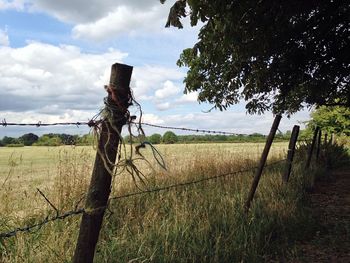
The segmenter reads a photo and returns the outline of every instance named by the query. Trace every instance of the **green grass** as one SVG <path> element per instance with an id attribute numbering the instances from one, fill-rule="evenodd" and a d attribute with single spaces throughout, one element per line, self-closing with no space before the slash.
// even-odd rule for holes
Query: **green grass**
<path id="1" fill-rule="evenodd" d="M 287 257 L 292 251 L 291 239 L 312 232 L 313 221 L 303 207 L 305 182 L 301 165 L 296 165 L 290 182 L 286 187 L 280 181 L 283 165 L 279 164 L 266 170 L 259 185 L 250 213 L 246 215 L 242 208 L 252 180 L 253 172 L 245 173 L 230 177 L 218 179 L 187 187 L 112 201 L 106 216 L 96 252 L 95 262 L 258 262 Z M 35 189 L 40 188 L 55 206 L 62 211 L 72 209 L 82 197 L 87 188 L 95 151 L 87 147 L 25 147 L 17 149 L 0 148 L 0 199 L 0 233 L 16 226 L 34 222 L 54 212 Z M 138 185 L 144 188 L 152 188 L 221 174 L 255 166 L 264 146 L 260 143 L 226 144 L 213 144 L 161 145 L 157 147 L 166 161 L 168 171 L 163 171 L 155 162 L 149 149 L 143 152 L 147 159 L 151 160 L 152 168 L 143 163 L 137 163 L 147 175 L 147 186 Z M 79 227 L 80 216 L 62 221 L 51 223 L 36 232 L 20 234 L 15 238 L 6 239 L 0 242 L 0 262 L 69 262 L 73 254 Z M 114 178 L 112 195 L 120 195 L 138 190 L 128 174 L 123 173 Z M 271 160 L 285 158 L 287 143 L 275 143 L 272 149 Z"/>

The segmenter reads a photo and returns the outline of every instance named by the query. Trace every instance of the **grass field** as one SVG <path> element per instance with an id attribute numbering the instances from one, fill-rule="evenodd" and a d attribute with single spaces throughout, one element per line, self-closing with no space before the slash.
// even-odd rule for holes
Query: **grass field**
<path id="1" fill-rule="evenodd" d="M 281 164 L 267 170 L 259 186 L 256 199 L 248 217 L 243 214 L 242 207 L 252 179 L 253 171 L 234 177 L 215 180 L 189 187 L 158 193 L 138 196 L 111 202 L 99 241 L 95 262 L 260 262 L 274 255 L 274 247 L 288 242 L 287 233 L 303 231 L 306 216 L 299 206 L 303 197 L 300 193 L 303 182 L 297 171 L 288 189 L 281 185 Z M 84 196 L 89 180 L 95 153 L 91 147 L 26 147 L 22 148 L 0 148 L 0 216 L 0 232 L 11 229 L 16 226 L 30 224 L 55 213 L 45 200 L 38 193 L 36 188 L 40 189 L 53 204 L 61 211 L 66 211 L 75 207 Z M 212 144 L 160 145 L 156 147 L 166 161 L 167 172 L 160 168 L 152 157 L 151 149 L 142 152 L 151 163 L 151 168 L 144 163 L 137 163 L 148 179 L 146 186 L 139 184 L 140 188 L 152 188 L 221 174 L 255 166 L 263 148 L 263 144 L 258 143 Z M 25 233 L 0 242 L 0 262 L 70 262 L 74 249 L 80 221 L 80 216 L 62 221 L 51 223 L 36 232 L 29 234 Z M 139 190 L 132 181 L 129 175 L 124 173 L 114 177 L 112 195 L 119 195 Z M 285 158 L 287 143 L 274 143 L 270 156 L 273 160 Z M 298 227 L 290 230 L 289 225 Z M 281 253 L 294 253 L 290 251 Z"/>

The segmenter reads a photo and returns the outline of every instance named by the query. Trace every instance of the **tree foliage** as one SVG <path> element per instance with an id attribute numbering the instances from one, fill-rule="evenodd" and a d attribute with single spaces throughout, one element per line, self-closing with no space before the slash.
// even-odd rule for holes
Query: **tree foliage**
<path id="1" fill-rule="evenodd" d="M 338 107 L 321 107 L 310 114 L 312 118 L 308 125 L 309 128 L 315 127 L 319 127 L 323 130 L 329 132 L 327 133 L 344 134 L 350 137 L 350 109 L 345 107 L 341 107 L 337 106 Z"/>
<path id="2" fill-rule="evenodd" d="M 19 141 L 25 145 L 26 146 L 30 146 L 37 141 L 38 141 L 39 137 L 36 135 L 32 133 L 27 133 L 29 134 L 25 134 L 20 137 L 19 136 Z"/>
<path id="3" fill-rule="evenodd" d="M 42 136 L 41 136 L 36 143 L 35 143 L 32 145 L 39 146 L 59 146 L 63 144 L 61 138 L 57 136 L 50 136 L 50 134 L 46 134 Z"/>
<path id="4" fill-rule="evenodd" d="M 262 113 L 267 110 L 272 110 L 276 113 L 293 113 L 306 106 L 317 105 L 350 105 L 349 71 L 350 67 L 349 36 L 350 21 L 349 2 L 341 0 L 278 1 L 251 0 L 178 0 L 170 11 L 167 26 L 182 27 L 181 18 L 190 15 L 191 25 L 201 25 L 197 43 L 191 48 L 185 49 L 178 60 L 178 65 L 189 67 L 185 81 L 185 92 L 199 91 L 199 101 L 212 103 L 221 110 L 239 102 L 242 98 L 247 101 L 246 107 L 249 113 Z"/>
<path id="5" fill-rule="evenodd" d="M 150 135 L 148 139 L 150 143 L 155 144 L 160 144 L 162 141 L 162 136 L 160 134 L 154 133 L 156 134 L 152 134 L 151 137 Z"/>
<path id="6" fill-rule="evenodd" d="M 178 141 L 178 137 L 177 136 L 174 132 L 170 131 L 166 131 L 168 132 L 165 132 L 162 138 L 163 143 L 168 144 L 172 144 L 177 142 Z"/>
<path id="7" fill-rule="evenodd" d="M 2 144 L 5 145 L 14 144 L 18 144 L 19 142 L 20 141 L 16 138 L 5 136 L 4 136 L 2 140 Z"/>

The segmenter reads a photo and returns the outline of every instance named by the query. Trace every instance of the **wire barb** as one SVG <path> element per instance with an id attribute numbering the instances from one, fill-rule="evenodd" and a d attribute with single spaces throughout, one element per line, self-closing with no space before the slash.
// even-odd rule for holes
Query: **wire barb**
<path id="1" fill-rule="evenodd" d="M 130 193 L 124 195 L 116 196 L 109 198 L 108 204 L 113 200 L 122 199 L 145 194 L 149 194 L 162 191 L 165 191 L 181 187 L 185 187 L 198 184 L 203 182 L 234 175 L 241 174 L 255 170 L 258 167 L 249 168 L 227 173 L 209 177 L 205 177 L 197 180 L 179 183 L 162 187 L 136 192 Z M 77 209 L 61 214 L 57 213 L 56 216 L 50 218 L 48 216 L 40 222 L 35 224 L 23 227 L 19 227 L 7 232 L 0 233 L 0 241 L 4 238 L 8 238 L 16 236 L 20 232 L 25 232 L 29 233 L 36 228 L 41 229 L 45 225 L 49 223 L 54 221 L 61 220 L 87 212 L 82 207 L 81 209 Z M 265 165 L 265 167 L 270 167 L 280 163 L 286 161 L 286 159 L 282 159 L 272 163 Z M 40 194 L 45 198 L 56 211 L 58 211 L 39 189 L 37 189 Z M 109 209 L 107 204 L 107 208 Z"/>
<path id="2" fill-rule="evenodd" d="M 190 131 L 198 133 L 209 133 L 227 135 L 232 135 L 239 136 L 237 135 L 242 135 L 244 134 L 232 133 L 234 132 L 220 131 L 208 130 L 202 129 L 188 128 L 182 127 L 166 126 L 153 124 L 142 122 L 140 124 L 147 126 L 163 129 L 176 130 Z"/>
<path id="3" fill-rule="evenodd" d="M 158 125 L 145 122 L 135 121 L 136 117 L 135 115 L 130 115 L 127 121 L 127 124 L 135 124 L 140 134 L 144 133 L 141 125 L 157 128 L 163 129 L 176 130 L 189 131 L 197 133 L 219 134 L 226 135 L 233 135 L 237 136 L 242 135 L 247 135 L 245 134 L 237 133 L 225 131 L 221 131 L 201 129 L 181 127 L 169 126 Z M 96 116 L 90 120 L 86 122 L 79 121 L 73 122 L 67 122 L 47 123 L 43 123 L 41 120 L 36 123 L 18 123 L 14 122 L 8 123 L 5 118 L 1 122 L 2 127 L 13 126 L 32 126 L 36 127 L 59 126 L 75 126 L 79 127 L 85 125 L 91 128 L 97 127 L 103 120 L 96 120 Z M 99 113 L 97 116 L 101 115 Z M 141 115 L 139 119 L 141 120 Z"/>
<path id="4" fill-rule="evenodd" d="M 77 209 L 79 210 L 74 210 L 61 214 L 57 214 L 56 216 L 52 217 L 51 218 L 47 217 L 38 223 L 31 225 L 27 225 L 29 226 L 15 228 L 15 229 L 8 232 L 6 232 L 0 233 L 0 240 L 3 238 L 8 238 L 16 236 L 17 234 L 21 232 L 25 232 L 29 233 L 34 229 L 36 228 L 40 229 L 45 225 L 51 222 L 57 221 L 58 220 L 62 220 L 72 216 L 78 215 L 83 213 L 86 211 L 83 209 Z"/>
<path id="5" fill-rule="evenodd" d="M 113 200 L 122 199 L 134 196 L 152 193 L 169 190 L 181 187 L 185 187 L 212 180 L 229 176 L 233 176 L 238 174 L 242 174 L 248 172 L 256 170 L 259 167 L 251 167 L 253 168 L 249 168 L 232 172 L 222 174 L 214 176 L 209 177 L 205 177 L 197 180 L 180 183 L 162 187 L 131 193 L 125 194 L 126 195 L 115 196 L 110 198 L 109 201 Z M 286 161 L 286 159 L 282 159 L 272 163 L 265 165 L 265 168 L 270 167 L 275 165 Z"/>
<path id="6" fill-rule="evenodd" d="M 60 215 L 59 214 L 59 211 L 52 203 L 38 187 L 37 190 L 39 193 L 46 201 L 55 211 L 56 212 L 56 216 Z"/>

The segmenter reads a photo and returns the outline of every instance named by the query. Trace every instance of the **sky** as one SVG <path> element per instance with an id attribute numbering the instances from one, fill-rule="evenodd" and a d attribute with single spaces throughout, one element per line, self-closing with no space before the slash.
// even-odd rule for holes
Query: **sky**
<path id="1" fill-rule="evenodd" d="M 199 27 L 192 28 L 186 20 L 184 29 L 164 28 L 170 7 L 175 1 L 169 0 L 163 5 L 157 0 L 62 0 L 58 1 L 46 0 L 0 0 L 0 119 L 9 122 L 29 123 L 48 122 L 65 122 L 88 121 L 103 107 L 103 99 L 106 95 L 104 85 L 109 83 L 110 66 L 117 62 L 134 66 L 131 85 L 135 98 L 141 105 L 143 110 L 143 121 L 152 124 L 225 131 L 244 134 L 257 133 L 267 134 L 271 126 L 274 116 L 269 112 L 263 115 L 247 115 L 243 102 L 223 112 L 216 110 L 206 113 L 213 105 L 197 102 L 197 93 L 184 94 L 183 80 L 186 74 L 186 68 L 177 67 L 176 62 L 183 49 L 191 47 L 196 43 Z M 29 132 L 40 134 L 51 132 L 61 132 L 73 134 L 86 134 L 89 130 L 83 127 L 28 128 L 0 126 L 0 138 L 7 136 L 16 137 Z M 282 132 L 292 129 L 293 125 L 301 123 L 309 119 L 309 111 L 301 111 L 290 118 L 284 117 L 279 127 Z M 146 134 L 158 133 L 163 134 L 164 130 L 145 127 Z"/>

